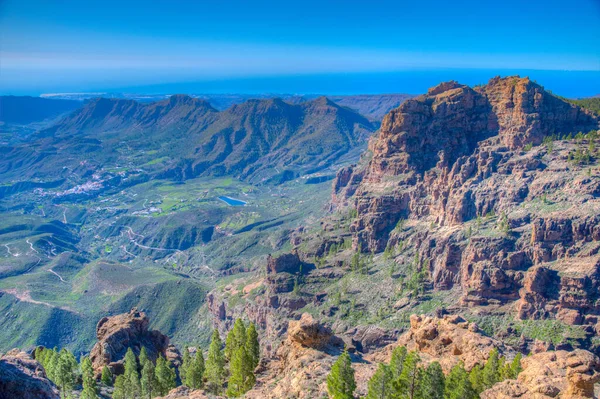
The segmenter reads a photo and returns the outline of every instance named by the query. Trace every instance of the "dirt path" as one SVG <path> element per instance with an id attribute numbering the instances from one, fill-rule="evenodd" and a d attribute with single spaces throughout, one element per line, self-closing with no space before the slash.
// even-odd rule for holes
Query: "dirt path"
<path id="1" fill-rule="evenodd" d="M 66 281 L 57 273 L 51 269 L 47 269 L 47 271 L 57 276 L 61 281 L 66 283 Z"/>
<path id="2" fill-rule="evenodd" d="M 11 251 L 11 250 L 8 244 L 4 244 L 4 245 L 6 248 L 9 254 L 9 255 L 17 257 L 21 255 L 17 252 L 13 254 Z"/>

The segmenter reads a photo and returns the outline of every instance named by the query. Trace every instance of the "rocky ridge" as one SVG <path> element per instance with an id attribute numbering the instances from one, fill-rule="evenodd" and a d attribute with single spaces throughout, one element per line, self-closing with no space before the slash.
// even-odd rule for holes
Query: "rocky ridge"
<path id="1" fill-rule="evenodd" d="M 324 97 L 297 104 L 290 104 L 280 99 L 250 100 L 221 111 L 214 109 L 207 101 L 183 95 L 173 95 L 169 99 L 152 103 L 141 103 L 133 100 L 100 98 L 94 99 L 50 127 L 41 131 L 26 145 L 5 146 L 2 150 L 4 156 L 0 164 L 0 172 L 7 180 L 37 177 L 56 178 L 56 165 L 67 166 L 77 171 L 76 175 L 89 176 L 113 165 L 132 161 L 133 170 L 144 171 L 160 179 L 188 179 L 200 176 L 234 176 L 257 183 L 286 181 L 301 175 L 322 171 L 338 162 L 355 157 L 364 149 L 367 139 L 377 129 L 378 124 L 348 108 L 340 106 Z M 124 157 L 120 150 L 126 142 L 129 154 L 140 154 L 135 160 Z M 79 159 L 82 153 L 86 153 L 86 159 Z"/>
<path id="2" fill-rule="evenodd" d="M 395 257 L 398 263 L 409 263 L 416 252 L 421 259 L 427 259 L 426 271 L 435 291 L 461 287 L 463 305 L 513 304 L 520 319 L 545 318 L 552 314 L 568 324 L 596 324 L 599 312 L 596 307 L 600 242 L 600 180 L 595 149 L 597 134 L 566 140 L 557 138 L 598 130 L 598 117 L 545 91 L 542 87 L 526 78 L 493 78 L 487 85 L 473 88 L 453 82 L 443 83 L 429 90 L 427 94 L 407 101 L 386 116 L 379 135 L 370 142 L 371 157 L 363 165 L 342 169 L 334 182 L 333 208 L 348 205 L 358 213 L 350 228 L 355 250 L 379 252 L 387 248 L 400 253 Z M 415 251 L 398 249 L 400 244 Z M 574 154 L 584 154 L 583 162 Z"/>
<path id="3" fill-rule="evenodd" d="M 245 397 L 254 399 L 310 398 L 327 396 L 326 379 L 332 365 L 343 349 L 343 340 L 305 312 L 297 321 L 290 321 L 286 336 L 272 359 L 263 363 L 258 370 L 258 379 L 255 388 L 246 393 Z M 476 324 L 468 322 L 458 316 L 445 316 L 441 318 L 413 315 L 410 329 L 396 342 L 369 354 L 355 353 L 351 354 L 357 385 L 356 393 L 359 397 L 367 393 L 367 384 L 380 362 L 389 362 L 394 348 L 400 345 L 418 351 L 424 365 L 434 361 L 440 362 L 445 372 L 460 361 L 468 368 L 485 363 L 493 347 L 510 358 L 515 354 L 500 342 L 481 334 Z M 594 398 L 594 383 L 599 379 L 600 361 L 596 355 L 584 350 L 571 351 L 543 351 L 522 359 L 523 369 L 515 380 L 504 380 L 482 394 L 482 398 L 568 398 Z M 165 399 L 181 399 L 204 398 L 204 391 L 192 391 L 182 387 L 172 390 Z"/>

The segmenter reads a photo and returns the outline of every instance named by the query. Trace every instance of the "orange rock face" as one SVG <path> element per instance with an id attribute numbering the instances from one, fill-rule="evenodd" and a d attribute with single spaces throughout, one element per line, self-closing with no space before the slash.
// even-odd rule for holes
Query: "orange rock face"
<path id="1" fill-rule="evenodd" d="M 410 329 L 400 337 L 396 345 L 404 346 L 409 350 L 415 350 L 419 352 L 425 361 L 439 361 L 446 373 L 459 362 L 463 362 L 466 369 L 469 370 L 477 364 L 484 364 L 488 357 L 491 350 L 495 348 L 502 352 L 509 352 L 500 341 L 485 336 L 480 333 L 476 324 L 467 322 L 459 316 L 446 316 L 440 318 L 412 315 L 410 319 Z"/>
<path id="2" fill-rule="evenodd" d="M 490 389 L 482 393 L 481 398 L 486 399 L 540 398 L 540 399 L 557 397 L 573 399 L 594 398 L 594 384 L 600 380 L 600 362 L 597 356 L 585 350 L 576 350 L 572 352 L 562 351 L 554 351 L 538 353 L 522 359 L 523 370 L 516 380 L 508 380 L 497 384 Z"/>
<path id="3" fill-rule="evenodd" d="M 130 347 L 138 357 L 142 347 L 145 347 L 149 357 L 154 361 L 160 353 L 169 360 L 177 364 L 180 359 L 180 355 L 174 346 L 170 345 L 168 337 L 157 330 L 149 330 L 149 320 L 145 313 L 133 309 L 128 313 L 102 318 L 96 328 L 98 341 L 91 350 L 90 356 L 95 372 L 100 375 L 103 366 L 109 366 L 114 374 L 119 374 L 123 372 L 123 365 L 125 354 Z"/>
<path id="4" fill-rule="evenodd" d="M 540 146 L 546 137 L 590 132 L 599 128 L 598 117 L 547 92 L 540 86 L 526 78 L 493 78 L 487 85 L 473 88 L 454 82 L 441 83 L 426 94 L 407 101 L 385 117 L 379 134 L 371 142 L 372 157 L 365 164 L 342 170 L 334 182 L 333 207 L 349 204 L 357 210 L 358 216 L 350 226 L 354 248 L 370 252 L 380 252 L 401 242 L 408 251 L 405 259 L 399 256 L 398 263 L 408 263 L 415 253 L 427 261 L 428 272 L 435 290 L 446 290 L 461 286 L 463 306 L 513 303 L 516 314 L 522 318 L 538 318 L 556 317 L 569 324 L 595 324 L 597 320 L 585 315 L 599 315 L 600 261 L 600 173 L 595 167 L 573 162 L 573 153 L 600 146 L 599 139 L 555 140 Z"/>

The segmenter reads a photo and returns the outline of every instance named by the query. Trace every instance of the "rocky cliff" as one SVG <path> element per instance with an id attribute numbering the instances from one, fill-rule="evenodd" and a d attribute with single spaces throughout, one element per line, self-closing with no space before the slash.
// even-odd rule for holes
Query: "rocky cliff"
<path id="1" fill-rule="evenodd" d="M 455 82 L 443 83 L 429 90 L 427 94 L 407 101 L 385 117 L 379 134 L 370 144 L 371 157 L 362 165 L 340 170 L 334 183 L 333 208 L 348 205 L 357 211 L 350 227 L 354 248 L 369 252 L 392 251 L 398 264 L 411 262 L 415 255 L 426 261 L 425 270 L 434 290 L 447 290 L 457 286 L 462 290 L 462 303 L 481 305 L 511 303 L 520 318 L 545 318 L 552 314 L 569 324 L 596 324 L 599 311 L 596 307 L 600 242 L 600 172 L 598 168 L 598 117 L 549 93 L 528 78 L 493 78 L 487 85 L 471 88 Z"/>

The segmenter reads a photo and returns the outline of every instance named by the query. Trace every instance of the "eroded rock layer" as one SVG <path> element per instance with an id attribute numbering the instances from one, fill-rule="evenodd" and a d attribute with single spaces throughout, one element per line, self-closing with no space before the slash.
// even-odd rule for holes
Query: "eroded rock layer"
<path id="1" fill-rule="evenodd" d="M 597 324 L 600 256 L 600 172 L 597 167 L 599 141 L 596 132 L 598 117 L 549 93 L 528 78 L 493 78 L 487 85 L 473 88 L 454 82 L 441 83 L 426 94 L 407 101 L 386 116 L 379 135 L 370 143 L 371 157 L 364 165 L 341 170 L 334 183 L 333 207 L 352 206 L 358 214 L 350 226 L 354 249 L 378 253 L 388 247 L 396 250 L 399 243 L 410 250 L 395 258 L 401 263 L 418 253 L 420 259 L 427 259 L 426 270 L 434 290 L 445 290 L 460 286 L 463 305 L 512 304 L 519 318 L 544 318 L 554 315 L 568 324 Z"/>

